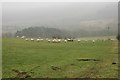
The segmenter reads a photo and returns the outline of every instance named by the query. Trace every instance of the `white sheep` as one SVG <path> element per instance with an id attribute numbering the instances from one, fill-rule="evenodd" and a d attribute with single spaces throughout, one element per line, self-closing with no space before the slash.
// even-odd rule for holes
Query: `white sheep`
<path id="1" fill-rule="evenodd" d="M 93 43 L 95 43 L 95 40 L 92 40 Z"/>
<path id="2" fill-rule="evenodd" d="M 40 41 L 43 41 L 43 39 L 40 39 Z"/>
<path id="3" fill-rule="evenodd" d="M 23 39 L 26 37 L 24 36 L 20 37 Z"/>
<path id="4" fill-rule="evenodd" d="M 58 39 L 58 42 L 61 42 L 61 39 Z"/>
<path id="5" fill-rule="evenodd" d="M 81 40 L 78 40 L 79 43 Z"/>
<path id="6" fill-rule="evenodd" d="M 28 41 L 27 37 L 25 40 Z"/>
<path id="7" fill-rule="evenodd" d="M 72 39 L 67 38 L 68 41 Z"/>
<path id="8" fill-rule="evenodd" d="M 60 43 L 61 41 L 61 39 L 53 39 L 52 42 L 55 43 Z"/>
<path id="9" fill-rule="evenodd" d="M 37 39 L 37 42 L 41 41 L 39 40 L 41 39 Z"/>
<path id="10" fill-rule="evenodd" d="M 34 39 L 32 38 L 29 40 L 34 41 Z"/>
<path id="11" fill-rule="evenodd" d="M 52 41 L 53 43 L 57 41 L 58 40 L 54 39 Z"/>
<path id="12" fill-rule="evenodd" d="M 67 40 L 64 40 L 65 43 L 67 43 Z"/>
<path id="13" fill-rule="evenodd" d="M 109 40 L 114 41 L 116 39 L 111 39 Z"/>
<path id="14" fill-rule="evenodd" d="M 46 40 L 49 42 L 51 42 L 51 40 Z"/>
<path id="15" fill-rule="evenodd" d="M 15 36 L 18 38 L 20 36 Z"/>

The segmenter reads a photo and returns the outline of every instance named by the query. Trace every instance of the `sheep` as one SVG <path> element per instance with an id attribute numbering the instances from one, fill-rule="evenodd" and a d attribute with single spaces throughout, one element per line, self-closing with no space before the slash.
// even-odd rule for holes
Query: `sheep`
<path id="1" fill-rule="evenodd" d="M 32 39 L 31 37 L 31 41 L 34 41 L 33 37 Z"/>
<path id="2" fill-rule="evenodd" d="M 39 40 L 41 39 L 37 39 L 37 42 L 41 41 Z"/>
<path id="3" fill-rule="evenodd" d="M 58 39 L 58 42 L 61 42 L 61 39 Z"/>
<path id="4" fill-rule="evenodd" d="M 65 43 L 67 43 L 67 40 L 64 40 Z"/>
<path id="5" fill-rule="evenodd" d="M 93 43 L 95 43 L 95 40 L 92 40 Z"/>
<path id="6" fill-rule="evenodd" d="M 20 36 L 15 36 L 18 38 Z"/>
<path id="7" fill-rule="evenodd" d="M 25 40 L 28 41 L 27 37 Z"/>
<path id="8" fill-rule="evenodd" d="M 52 40 L 53 44 L 54 43 L 58 41 L 55 39 Z"/>
<path id="9" fill-rule="evenodd" d="M 43 39 L 40 39 L 40 41 L 43 41 Z"/>
<path id="10" fill-rule="evenodd" d="M 48 40 L 48 42 L 51 42 L 51 40 Z"/>
<path id="11" fill-rule="evenodd" d="M 67 38 L 68 41 L 72 39 Z"/>
<path id="12" fill-rule="evenodd" d="M 71 39 L 67 38 L 68 43 L 69 42 L 73 42 L 73 39 Z"/>
<path id="13" fill-rule="evenodd" d="M 52 42 L 55 43 L 60 43 L 61 41 L 61 39 L 53 39 Z"/>
<path id="14" fill-rule="evenodd" d="M 55 42 L 55 39 L 53 39 L 52 42 Z"/>
<path id="15" fill-rule="evenodd" d="M 81 40 L 78 40 L 79 43 Z"/>
<path id="16" fill-rule="evenodd" d="M 24 36 L 20 37 L 23 39 L 26 37 Z"/>
<path id="17" fill-rule="evenodd" d="M 114 41 L 114 39 L 109 39 L 112 41 Z"/>

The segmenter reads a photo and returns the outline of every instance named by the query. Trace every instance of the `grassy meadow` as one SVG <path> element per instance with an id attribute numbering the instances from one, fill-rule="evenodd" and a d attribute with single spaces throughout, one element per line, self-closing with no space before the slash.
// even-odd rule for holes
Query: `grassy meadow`
<path id="1" fill-rule="evenodd" d="M 64 43 L 65 42 L 57 43 L 49 43 L 46 41 L 37 42 L 35 41 L 26 41 L 22 39 L 16 38 L 3 38 L 2 41 L 2 77 L 5 78 L 12 78 L 16 77 L 17 72 L 16 74 L 13 70 L 12 72 L 13 69 L 26 72 L 33 78 L 114 78 L 118 77 L 118 56 L 117 52 L 118 48 L 117 46 L 118 44 L 117 40 L 113 41 L 107 40 L 106 41 L 98 40 L 93 44 L 90 40 L 86 42 L 87 41 L 82 41 L 78 43 L 77 41 Z M 82 61 L 76 60 L 79 58 L 85 58 L 96 59 L 99 61 Z M 54 69 L 50 66 L 59 67 L 58 69 Z M 113 62 L 117 64 L 112 64 Z"/>

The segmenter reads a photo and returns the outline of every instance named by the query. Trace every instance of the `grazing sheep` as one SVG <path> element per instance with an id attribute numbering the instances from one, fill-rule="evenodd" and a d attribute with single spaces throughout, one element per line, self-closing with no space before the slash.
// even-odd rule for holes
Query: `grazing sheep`
<path id="1" fill-rule="evenodd" d="M 67 43 L 67 40 L 64 40 L 65 43 Z"/>
<path id="2" fill-rule="evenodd" d="M 78 40 L 79 43 L 81 40 Z"/>
<path id="3" fill-rule="evenodd" d="M 26 37 L 24 36 L 20 37 L 23 39 Z"/>
<path id="4" fill-rule="evenodd" d="M 40 39 L 40 41 L 43 41 L 43 39 Z"/>
<path id="5" fill-rule="evenodd" d="M 55 43 L 57 42 L 57 39 L 53 39 L 52 42 Z"/>
<path id="6" fill-rule="evenodd" d="M 15 36 L 18 38 L 20 36 Z"/>
<path id="7" fill-rule="evenodd" d="M 58 42 L 61 42 L 61 39 L 58 39 Z"/>
<path id="8" fill-rule="evenodd" d="M 33 37 L 32 39 L 31 37 L 31 41 L 34 41 Z"/>
<path id="9" fill-rule="evenodd" d="M 73 39 L 71 39 L 67 38 L 68 43 L 69 42 L 73 42 Z"/>
<path id="10" fill-rule="evenodd" d="M 27 37 L 25 40 L 28 41 Z"/>
<path id="11" fill-rule="evenodd" d="M 61 39 L 53 39 L 52 42 L 55 43 L 60 43 L 61 41 Z"/>
<path id="12" fill-rule="evenodd" d="M 93 43 L 95 43 L 95 40 L 92 40 Z"/>
<path id="13" fill-rule="evenodd" d="M 109 39 L 112 41 L 114 41 L 114 39 Z"/>
<path id="14" fill-rule="evenodd" d="M 68 38 L 67 38 L 67 40 L 72 40 Z"/>
<path id="15" fill-rule="evenodd" d="M 37 39 L 37 42 L 41 41 L 39 40 L 41 39 Z"/>
<path id="16" fill-rule="evenodd" d="M 52 40 L 48 40 L 49 44 L 51 41 Z"/>

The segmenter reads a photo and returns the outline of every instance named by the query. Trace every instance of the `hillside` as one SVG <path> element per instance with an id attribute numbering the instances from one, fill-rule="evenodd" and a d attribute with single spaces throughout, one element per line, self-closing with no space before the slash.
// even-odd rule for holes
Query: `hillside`
<path id="1" fill-rule="evenodd" d="M 89 29 L 91 30 L 82 29 L 70 31 L 71 30 L 64 30 L 56 28 L 52 28 L 42 27 L 28 27 L 30 28 L 26 28 L 16 32 L 15 35 L 16 36 L 24 36 L 22 35 L 29 37 L 46 37 L 50 38 L 55 37 L 61 38 L 70 37 L 87 37 L 102 36 L 116 36 L 117 34 L 117 29 L 113 29 L 115 28 L 111 29 L 107 30 L 109 29 L 102 29 L 98 30 L 100 29 L 95 30 Z"/>

